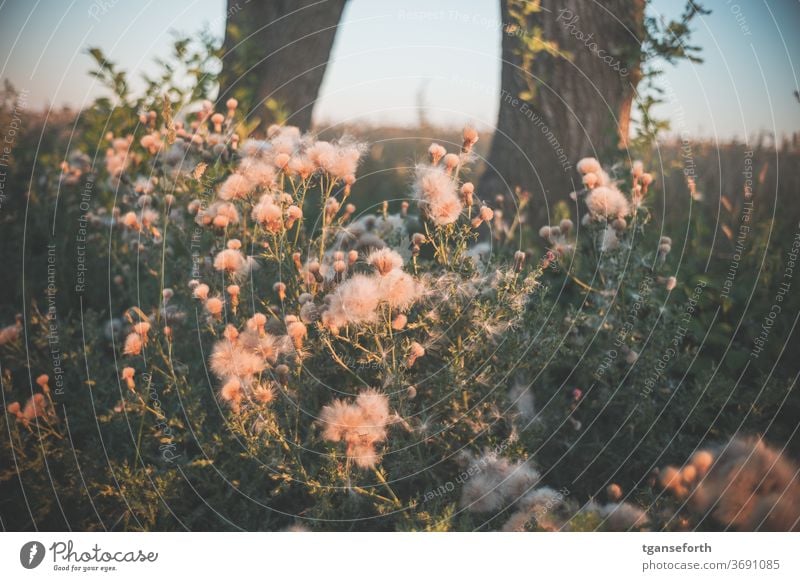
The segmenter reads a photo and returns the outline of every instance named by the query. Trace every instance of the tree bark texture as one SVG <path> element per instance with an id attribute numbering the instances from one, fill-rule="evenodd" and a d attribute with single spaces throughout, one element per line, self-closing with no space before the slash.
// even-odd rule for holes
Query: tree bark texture
<path id="1" fill-rule="evenodd" d="M 232 97 L 239 99 L 242 110 L 261 121 L 259 132 L 263 132 L 270 123 L 283 120 L 304 130 L 310 129 L 313 107 L 318 95 L 346 0 L 228 0 L 225 38 L 222 49 L 222 70 L 220 76 L 220 102 Z"/>
<path id="2" fill-rule="evenodd" d="M 546 223 L 554 203 L 580 187 L 574 165 L 581 157 L 594 156 L 607 161 L 625 148 L 630 125 L 631 106 L 641 74 L 641 46 L 644 35 L 644 0 L 542 0 L 540 11 L 524 13 L 527 2 L 520 0 L 500 0 L 503 21 L 501 91 L 497 127 L 485 171 L 480 182 L 481 196 L 512 193 L 517 186 L 531 193 L 531 218 Z M 532 37 L 555 45 L 550 51 L 537 49 Z"/>

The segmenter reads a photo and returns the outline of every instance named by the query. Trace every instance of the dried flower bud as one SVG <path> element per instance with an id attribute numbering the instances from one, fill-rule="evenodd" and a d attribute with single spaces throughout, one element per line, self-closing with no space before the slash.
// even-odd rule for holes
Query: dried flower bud
<path id="1" fill-rule="evenodd" d="M 614 483 L 608 485 L 606 489 L 606 493 L 608 498 L 611 502 L 617 502 L 621 499 L 623 494 L 622 489 L 618 484 Z"/>
<path id="2" fill-rule="evenodd" d="M 468 153 L 480 138 L 476 129 L 470 126 L 466 126 L 463 131 L 463 137 L 462 152 Z"/>
<path id="3" fill-rule="evenodd" d="M 288 366 L 284 364 L 279 364 L 275 369 L 276 374 L 278 378 L 282 385 L 286 386 L 288 384 L 288 380 L 290 371 Z"/>
<path id="4" fill-rule="evenodd" d="M 400 330 L 404 329 L 406 325 L 408 320 L 406 315 L 399 313 L 393 320 L 391 325 L 393 330 Z"/>
<path id="5" fill-rule="evenodd" d="M 416 342 L 411 342 L 409 353 L 406 364 L 409 368 L 413 366 L 417 359 L 425 355 L 425 349 L 420 343 Z"/>
<path id="6" fill-rule="evenodd" d="M 442 146 L 438 144 L 434 143 L 428 149 L 431 159 L 431 163 L 436 166 L 442 158 L 446 155 L 446 149 Z"/>
<path id="7" fill-rule="evenodd" d="M 514 267 L 517 272 L 521 271 L 524 265 L 526 256 L 524 251 L 519 250 L 514 253 Z"/>
<path id="8" fill-rule="evenodd" d="M 126 367 L 122 369 L 121 375 L 121 379 L 125 381 L 128 388 L 131 392 L 135 391 L 134 376 L 135 372 L 134 368 L 130 367 Z"/>
<path id="9" fill-rule="evenodd" d="M 465 182 L 461 187 L 460 191 L 462 196 L 462 200 L 465 206 L 469 207 L 473 205 L 474 199 L 474 185 L 470 182 Z"/>
<path id="10" fill-rule="evenodd" d="M 286 297 L 286 287 L 285 283 L 281 282 L 276 282 L 273 286 L 273 290 L 277 293 L 280 301 L 283 302 Z"/>
<path id="11" fill-rule="evenodd" d="M 455 169 L 459 165 L 460 159 L 458 155 L 451 153 L 444 156 L 444 162 L 446 170 L 450 172 Z"/>

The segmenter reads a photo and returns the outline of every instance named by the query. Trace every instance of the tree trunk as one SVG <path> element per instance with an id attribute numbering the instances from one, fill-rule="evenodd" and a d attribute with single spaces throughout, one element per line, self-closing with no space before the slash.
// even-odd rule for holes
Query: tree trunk
<path id="1" fill-rule="evenodd" d="M 261 133 L 271 122 L 284 121 L 305 130 L 310 128 L 313 105 L 316 101 L 333 44 L 338 25 L 346 0 L 252 0 L 243 3 L 239 0 L 228 0 L 226 34 L 222 49 L 222 70 L 220 76 L 220 102 L 232 97 L 239 99 L 242 110 L 261 121 Z"/>
<path id="2" fill-rule="evenodd" d="M 601 3 L 578 0 L 542 0 L 540 11 L 531 13 L 525 0 L 501 0 L 502 22 L 507 25 L 502 40 L 502 72 L 499 116 L 486 170 L 479 183 L 482 197 L 511 192 L 518 186 L 531 193 L 531 218 L 544 223 L 551 214 L 552 205 L 580 187 L 574 163 L 583 156 L 593 156 L 607 160 L 627 144 L 632 100 L 641 75 L 641 44 L 644 37 L 644 0 L 606 0 Z M 555 48 L 543 51 L 534 39 L 555 43 Z"/>

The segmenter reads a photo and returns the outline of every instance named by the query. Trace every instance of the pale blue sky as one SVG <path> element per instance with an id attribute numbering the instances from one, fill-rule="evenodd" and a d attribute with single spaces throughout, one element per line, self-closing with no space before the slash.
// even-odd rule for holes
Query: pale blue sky
<path id="1" fill-rule="evenodd" d="M 364 121 L 374 123 L 407 124 L 417 121 L 417 96 L 423 88 L 428 117 L 434 122 L 460 124 L 469 121 L 486 128 L 495 122 L 500 70 L 500 35 L 499 8 L 496 0 L 403 0 L 349 0 L 314 117 L 319 121 Z M 800 106 L 792 95 L 800 77 L 800 3 L 796 0 L 761 1 L 706 0 L 703 4 L 714 12 L 696 22 L 694 42 L 704 48 L 705 64 L 684 63 L 667 69 L 663 79 L 670 101 L 660 113 L 673 120 L 674 130 L 705 137 L 738 138 L 764 131 L 782 134 L 800 131 Z M 171 30 L 194 31 L 206 26 L 221 37 L 224 27 L 225 0 L 198 0 L 182 2 L 130 2 L 122 0 L 6 0 L 0 4 L 0 78 L 10 78 L 17 87 L 28 89 L 34 107 L 51 103 L 87 106 L 100 89 L 86 73 L 91 63 L 83 50 L 96 44 L 125 69 L 135 71 L 146 70 L 154 56 L 167 54 Z M 683 2 L 656 0 L 651 9 L 673 15 Z"/>

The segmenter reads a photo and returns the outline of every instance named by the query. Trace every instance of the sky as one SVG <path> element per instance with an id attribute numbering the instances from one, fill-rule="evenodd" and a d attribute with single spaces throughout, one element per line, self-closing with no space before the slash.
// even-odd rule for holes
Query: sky
<path id="1" fill-rule="evenodd" d="M 419 103 L 424 103 L 427 118 L 434 123 L 460 125 L 469 122 L 481 129 L 494 127 L 500 79 L 500 14 L 497 0 L 349 0 L 339 29 L 314 116 L 321 123 L 348 121 L 378 124 L 415 124 L 419 119 Z M 800 2 L 796 0 L 706 0 L 702 3 L 713 12 L 696 20 L 693 43 L 702 47 L 704 62 L 666 66 L 661 82 L 668 100 L 657 113 L 671 120 L 674 134 L 737 140 L 763 132 L 781 135 L 800 131 L 800 105 L 793 95 L 800 77 Z M 174 30 L 191 33 L 205 27 L 221 38 L 224 32 L 225 0 L 206 0 L 129 2 L 117 0 L 0 0 L 0 78 L 10 79 L 17 88 L 27 90 L 31 106 L 86 106 L 103 91 L 87 73 L 92 64 L 84 49 L 99 45 L 111 60 L 135 74 L 152 69 L 152 58 L 167 55 Z M 675 0 L 653 0 L 651 13 L 674 16 L 683 3 Z"/>

